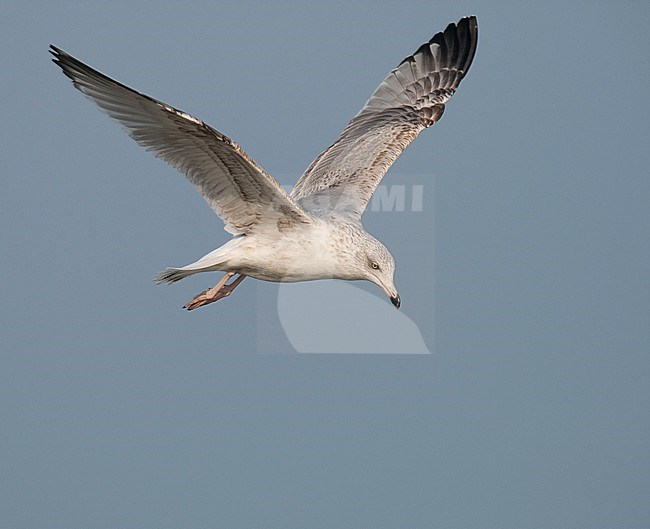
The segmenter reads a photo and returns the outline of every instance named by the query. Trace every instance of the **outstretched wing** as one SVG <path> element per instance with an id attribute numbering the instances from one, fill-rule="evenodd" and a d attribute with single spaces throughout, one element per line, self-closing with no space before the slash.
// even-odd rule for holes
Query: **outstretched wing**
<path id="1" fill-rule="evenodd" d="M 310 218 L 287 194 L 277 181 L 253 161 L 235 142 L 196 118 L 117 82 L 86 65 L 55 46 L 51 46 L 50 52 L 55 57 L 54 61 L 73 82 L 76 87 L 111 117 L 119 122 L 135 141 L 185 175 L 219 217 L 227 224 L 226 229 L 232 233 L 249 233 L 255 229 L 282 228 L 298 222 L 310 222 Z"/>
<path id="2" fill-rule="evenodd" d="M 434 124 L 442 115 L 445 104 L 452 96 L 471 65 L 477 47 L 478 31 L 476 16 L 462 18 L 457 24 L 451 23 L 444 31 L 437 34 L 388 74 L 360 111 L 350 122 L 336 141 L 313 161 L 292 190 L 291 197 L 308 211 L 331 210 L 357 218 L 361 216 L 373 192 L 392 163 L 422 130 Z"/>

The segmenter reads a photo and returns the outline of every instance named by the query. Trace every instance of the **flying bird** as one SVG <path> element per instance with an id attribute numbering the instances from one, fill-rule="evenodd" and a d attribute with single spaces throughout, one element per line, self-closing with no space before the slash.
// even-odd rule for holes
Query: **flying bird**
<path id="1" fill-rule="evenodd" d="M 393 162 L 421 131 L 437 122 L 470 67 L 477 47 L 478 30 L 476 17 L 470 16 L 448 25 L 444 31 L 436 34 L 390 72 L 337 139 L 312 162 L 289 194 L 232 140 L 195 117 L 130 88 L 97 71 L 55 46 L 49 46 L 54 61 L 79 90 L 122 126 L 135 141 L 185 175 L 225 224 L 225 229 L 234 236 L 225 244 L 189 265 L 163 270 L 156 278 L 159 283 L 172 283 L 199 272 L 221 271 L 226 273 L 215 286 L 199 294 L 183 307 L 192 310 L 228 296 L 246 276 L 272 282 L 294 282 L 332 278 L 346 280 L 367 280 L 379 286 L 397 309 L 402 302 L 394 283 L 395 261 L 388 248 L 364 230 L 361 217 L 374 191 Z"/>

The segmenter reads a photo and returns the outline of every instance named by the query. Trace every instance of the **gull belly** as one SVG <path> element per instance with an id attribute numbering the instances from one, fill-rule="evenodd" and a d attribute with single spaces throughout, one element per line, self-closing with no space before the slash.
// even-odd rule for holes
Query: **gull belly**
<path id="1" fill-rule="evenodd" d="M 340 277 L 345 274 L 345 263 L 341 261 L 341 256 L 337 254 L 335 242 L 331 235 L 331 227 L 319 223 L 315 225 L 300 226 L 281 234 L 268 235 L 262 232 L 240 237 L 228 252 L 225 270 L 239 272 L 257 279 L 276 282 L 296 282 Z"/>

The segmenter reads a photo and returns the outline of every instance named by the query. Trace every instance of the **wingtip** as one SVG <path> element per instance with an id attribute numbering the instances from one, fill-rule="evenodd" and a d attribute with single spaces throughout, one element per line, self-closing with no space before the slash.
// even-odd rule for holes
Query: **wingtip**
<path id="1" fill-rule="evenodd" d="M 454 26 L 458 28 L 464 28 L 468 30 L 473 31 L 477 30 L 478 26 L 477 15 L 470 15 L 461 18 L 457 23 L 451 23 L 450 26 Z"/>
<path id="2" fill-rule="evenodd" d="M 462 18 L 461 19 L 459 22 L 459 24 L 465 21 L 469 24 L 477 25 L 477 16 L 475 15 L 470 15 Z"/>
<path id="3" fill-rule="evenodd" d="M 68 53 L 54 44 L 50 44 L 48 50 L 50 54 L 54 57 L 53 61 L 59 64 L 63 63 L 64 61 L 71 60 L 77 60 Z"/>
<path id="4" fill-rule="evenodd" d="M 70 55 L 64 51 L 53 44 L 50 44 L 49 47 L 48 52 L 53 56 L 52 61 L 57 65 L 61 66 L 63 60 Z"/>
<path id="5" fill-rule="evenodd" d="M 65 54 L 66 53 L 55 45 L 50 43 L 48 50 L 52 55 L 57 56 Z"/>

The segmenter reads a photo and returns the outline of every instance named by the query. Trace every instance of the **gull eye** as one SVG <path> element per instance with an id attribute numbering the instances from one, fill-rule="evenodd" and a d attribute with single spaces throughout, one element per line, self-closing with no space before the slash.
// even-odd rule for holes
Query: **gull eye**
<path id="1" fill-rule="evenodd" d="M 371 265 L 372 269 L 378 270 L 379 268 L 379 264 L 375 262 L 372 262 Z"/>

